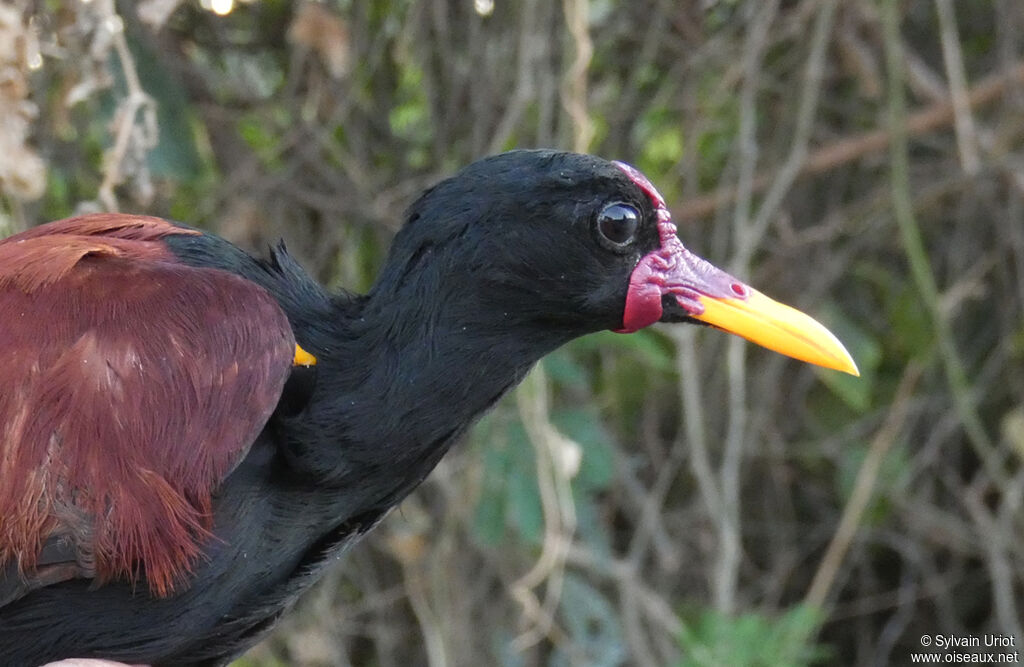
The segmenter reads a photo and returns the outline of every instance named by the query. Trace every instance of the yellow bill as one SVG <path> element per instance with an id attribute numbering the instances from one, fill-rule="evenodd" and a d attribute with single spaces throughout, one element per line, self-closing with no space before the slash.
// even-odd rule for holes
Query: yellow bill
<path id="1" fill-rule="evenodd" d="M 704 312 L 691 317 L 785 355 L 810 363 L 858 376 L 859 372 L 854 360 L 840 341 L 819 322 L 803 312 L 774 300 L 747 286 L 748 294 L 746 299 L 723 298 L 701 295 L 696 299 L 704 308 Z"/>

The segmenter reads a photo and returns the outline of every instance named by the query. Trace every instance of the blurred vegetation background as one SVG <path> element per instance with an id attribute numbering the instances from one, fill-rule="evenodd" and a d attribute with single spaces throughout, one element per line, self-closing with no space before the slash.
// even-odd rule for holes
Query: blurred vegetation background
<path id="1" fill-rule="evenodd" d="M 820 316 L 848 345 L 864 373 L 859 380 L 816 370 L 713 331 L 666 327 L 627 336 L 596 334 L 555 353 L 448 456 L 417 493 L 356 549 L 240 665 L 487 665 L 520 666 L 907 664 L 922 634 L 1013 635 L 1021 647 L 1024 586 L 1024 4 L 1017 0 L 561 0 L 247 0 L 5 0 L 0 6 L 0 225 L 6 233 L 78 212 L 112 209 L 161 215 L 205 227 L 257 252 L 279 237 L 327 285 L 362 290 L 370 285 L 404 209 L 419 191 L 479 156 L 516 147 L 550 146 L 586 151 L 638 165 L 666 195 L 687 245 L 773 296 Z"/>

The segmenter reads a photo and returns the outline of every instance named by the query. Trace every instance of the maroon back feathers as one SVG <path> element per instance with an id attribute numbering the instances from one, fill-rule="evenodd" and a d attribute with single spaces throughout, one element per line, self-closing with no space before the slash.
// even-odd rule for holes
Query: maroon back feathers
<path id="1" fill-rule="evenodd" d="M 49 224 L 0 241 L 0 489 L 0 566 L 15 561 L 26 580 L 26 589 L 67 576 L 138 579 L 142 574 L 154 594 L 167 595 L 195 561 L 210 528 L 211 493 L 243 457 L 273 411 L 290 368 L 295 342 L 287 318 L 268 291 L 240 277 L 220 270 L 184 266 L 160 240 L 171 234 L 199 234 L 152 217 L 96 214 Z M 75 566 L 38 564 L 40 550 L 57 538 L 73 543 Z"/>

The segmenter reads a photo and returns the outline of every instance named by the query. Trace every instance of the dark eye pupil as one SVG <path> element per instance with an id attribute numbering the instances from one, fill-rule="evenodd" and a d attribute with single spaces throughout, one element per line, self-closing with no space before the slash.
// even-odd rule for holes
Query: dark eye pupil
<path id="1" fill-rule="evenodd" d="M 598 215 L 598 231 L 606 240 L 616 245 L 624 245 L 632 241 L 639 223 L 639 212 L 631 206 L 624 204 L 613 204 L 608 206 Z"/>

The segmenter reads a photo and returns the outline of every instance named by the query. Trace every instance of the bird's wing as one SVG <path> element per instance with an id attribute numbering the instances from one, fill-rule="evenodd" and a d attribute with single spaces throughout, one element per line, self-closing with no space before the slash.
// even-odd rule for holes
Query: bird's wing
<path id="1" fill-rule="evenodd" d="M 146 582 L 153 593 L 165 596 L 189 572 L 210 529 L 211 494 L 246 453 L 276 406 L 293 359 L 295 340 L 285 314 L 268 291 L 227 271 L 183 266 L 161 241 L 169 235 L 200 233 L 158 219 L 135 216 L 99 215 L 72 219 L 33 229 L 0 242 L 0 606 L 36 587 L 75 577 L 89 577 L 100 583 L 117 577 Z"/>

